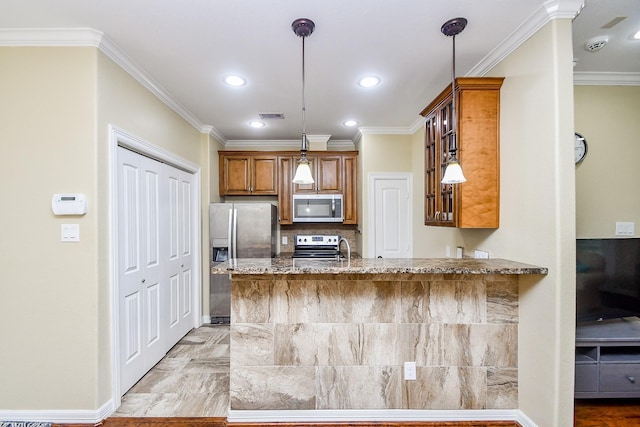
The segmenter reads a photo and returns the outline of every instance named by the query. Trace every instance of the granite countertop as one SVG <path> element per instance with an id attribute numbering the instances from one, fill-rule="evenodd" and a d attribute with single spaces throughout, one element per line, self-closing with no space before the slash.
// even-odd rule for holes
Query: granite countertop
<path id="1" fill-rule="evenodd" d="M 331 260 L 294 259 L 282 257 L 264 258 L 232 259 L 212 266 L 211 274 L 244 274 L 248 275 L 263 274 L 397 274 L 405 273 L 414 274 L 512 274 L 516 275 L 531 274 L 547 275 L 548 268 L 502 259 L 448 258 L 396 259 L 382 258 L 366 258 Z"/>

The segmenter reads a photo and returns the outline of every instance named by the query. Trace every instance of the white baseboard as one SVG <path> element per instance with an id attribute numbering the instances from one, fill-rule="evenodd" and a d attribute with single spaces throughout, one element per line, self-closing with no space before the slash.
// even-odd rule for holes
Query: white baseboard
<path id="1" fill-rule="evenodd" d="M 524 427 L 539 427 L 533 421 L 520 410 L 511 410 L 280 410 L 258 410 L 254 411 L 234 410 L 228 410 L 228 421 L 241 423 L 260 422 L 306 422 L 310 423 L 329 422 L 336 423 L 340 422 L 375 421 L 399 422 L 418 421 L 434 422 L 457 421 L 516 421 Z M 34 421 L 58 423 L 97 424 L 110 416 L 115 410 L 111 400 L 97 410 L 0 410 L 0 421 Z"/>
<path id="2" fill-rule="evenodd" d="M 109 401 L 100 408 L 96 410 L 0 410 L 0 421 L 22 421 L 45 422 L 49 422 L 57 424 L 63 423 L 76 424 L 96 424 L 104 420 L 115 411 L 112 401 Z"/>
<path id="3" fill-rule="evenodd" d="M 228 414 L 228 421 L 241 423 L 262 422 L 302 422 L 309 423 L 385 421 L 390 422 L 429 421 L 434 422 L 457 421 L 516 421 L 524 427 L 537 427 L 537 425 L 520 410 L 514 409 L 512 410 L 254 410 L 230 410 Z"/>

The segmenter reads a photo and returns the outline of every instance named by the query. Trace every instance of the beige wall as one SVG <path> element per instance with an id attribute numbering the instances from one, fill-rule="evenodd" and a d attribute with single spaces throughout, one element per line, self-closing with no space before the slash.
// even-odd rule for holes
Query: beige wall
<path id="1" fill-rule="evenodd" d="M 359 151 L 359 213 L 360 217 L 359 226 L 361 239 L 358 243 L 358 249 L 364 258 L 370 256 L 368 248 L 369 244 L 368 234 L 369 226 L 369 206 L 368 202 L 369 194 L 368 181 L 370 173 L 395 172 L 412 172 L 412 135 L 392 135 L 364 134 L 356 147 Z"/>
<path id="2" fill-rule="evenodd" d="M 99 333 L 97 319 L 98 233 L 99 203 L 96 170 L 98 151 L 95 143 L 96 127 L 96 50 L 91 48 L 4 48 L 0 49 L 0 91 L 2 98 L 0 105 L 0 161 L 4 202 L 0 212 L 3 279 L 0 283 L 0 332 L 4 350 L 0 352 L 0 409 L 95 408 L 97 403 Z M 89 213 L 81 217 L 55 217 L 51 210 L 51 195 L 65 192 L 86 193 Z M 65 223 L 80 224 L 80 243 L 60 243 L 60 226 Z"/>
<path id="3" fill-rule="evenodd" d="M 493 233 L 475 230 L 462 231 L 465 246 L 486 248 L 495 257 L 509 258 L 550 268 L 545 278 L 526 278 L 521 281 L 520 299 L 519 358 L 520 409 L 541 426 L 572 426 L 573 409 L 573 373 L 575 322 L 575 173 L 573 158 L 573 104 L 571 20 L 554 20 L 498 65 L 490 74 L 506 77 L 501 94 L 501 227 Z"/>
<path id="4" fill-rule="evenodd" d="M 6 321 L 0 327 L 2 339 L 17 351 L 1 351 L 0 366 L 12 368 L 0 370 L 0 409 L 25 410 L 96 410 L 111 399 L 111 384 L 110 253 L 109 200 L 110 182 L 108 124 L 112 124 L 199 167 L 208 140 L 95 48 L 22 48 L 0 48 L 0 91 L 3 95 L 1 110 L 4 123 L 0 130 L 3 182 L 15 184 L 5 186 L 4 197 L 15 202 L 16 209 L 4 209 L 0 217 L 5 225 L 2 235 L 4 278 L 1 285 L 0 308 Z M 50 208 L 51 195 L 61 192 L 80 192 L 87 195 L 89 213 L 80 217 L 55 217 Z M 60 243 L 60 223 L 80 223 L 80 243 Z M 208 172 L 200 175 L 208 182 Z"/>
<path id="5" fill-rule="evenodd" d="M 637 185 L 640 180 L 640 170 L 638 166 L 640 123 L 637 116 L 640 109 L 640 86 L 576 86 L 574 90 L 575 118 L 575 130 L 586 138 L 588 145 L 588 153 L 585 159 L 576 166 L 576 235 L 582 238 L 596 238 L 615 237 L 615 221 L 636 222 L 636 236 L 640 234 L 640 198 L 637 194 Z"/>

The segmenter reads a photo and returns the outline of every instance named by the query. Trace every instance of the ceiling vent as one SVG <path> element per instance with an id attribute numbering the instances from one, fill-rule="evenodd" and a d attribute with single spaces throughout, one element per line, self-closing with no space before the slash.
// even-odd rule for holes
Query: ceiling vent
<path id="1" fill-rule="evenodd" d="M 615 18 L 606 24 L 601 27 L 603 29 L 609 29 L 613 27 L 625 19 L 627 18 L 625 17 L 617 17 Z"/>
<path id="2" fill-rule="evenodd" d="M 594 52 L 598 51 L 604 47 L 607 43 L 609 38 L 605 37 L 597 37 L 587 41 L 585 44 L 585 50 L 589 52 Z"/>
<path id="3" fill-rule="evenodd" d="M 265 120 L 276 119 L 284 119 L 284 114 L 282 113 L 260 113 L 259 115 L 261 119 Z"/>

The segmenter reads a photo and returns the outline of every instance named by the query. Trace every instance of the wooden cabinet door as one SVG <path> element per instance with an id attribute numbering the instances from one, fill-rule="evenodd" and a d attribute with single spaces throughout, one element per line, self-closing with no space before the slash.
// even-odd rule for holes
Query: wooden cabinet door
<path id="1" fill-rule="evenodd" d="M 277 156 L 273 155 L 252 155 L 251 170 L 251 184 L 249 190 L 251 194 L 258 195 L 276 195 L 278 191 Z"/>
<path id="2" fill-rule="evenodd" d="M 424 185 L 425 197 L 424 207 L 425 221 L 425 225 L 434 225 L 436 218 L 436 212 L 438 211 L 437 202 L 437 192 L 440 184 L 439 173 L 438 151 L 437 143 L 438 139 L 438 121 L 437 114 L 432 114 L 426 119 L 425 128 L 425 181 Z"/>
<path id="3" fill-rule="evenodd" d="M 244 195 L 250 193 L 251 181 L 251 157 L 248 155 L 235 155 L 231 156 L 223 155 L 219 157 L 219 187 L 220 195 Z"/>
<path id="4" fill-rule="evenodd" d="M 344 196 L 343 201 L 344 224 L 358 224 L 358 216 L 357 183 L 357 175 L 358 165 L 357 156 L 353 155 L 344 156 L 343 163 L 343 192 Z"/>
<path id="5" fill-rule="evenodd" d="M 325 156 L 321 155 L 316 157 L 316 183 L 317 193 L 342 193 L 343 182 L 342 177 L 343 163 L 342 165 L 343 156 Z"/>
<path id="6" fill-rule="evenodd" d="M 277 186 L 278 182 L 277 159 L 277 155 L 273 154 L 247 153 L 230 154 L 228 153 L 219 153 L 219 187 L 220 195 L 276 195 L 278 190 Z"/>
<path id="7" fill-rule="evenodd" d="M 292 195 L 293 185 L 292 181 L 294 172 L 297 165 L 297 159 L 290 156 L 282 156 L 278 158 L 278 215 L 280 224 L 293 224 L 293 216 Z"/>

